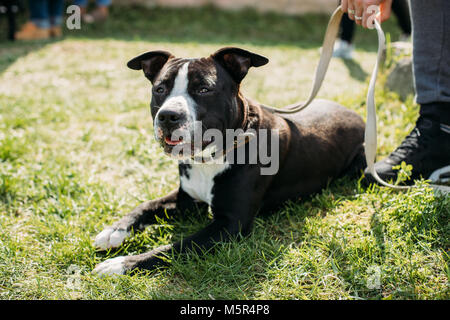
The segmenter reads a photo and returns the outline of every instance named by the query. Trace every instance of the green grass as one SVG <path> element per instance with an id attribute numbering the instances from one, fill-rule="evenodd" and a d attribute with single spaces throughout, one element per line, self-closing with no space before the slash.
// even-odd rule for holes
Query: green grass
<path id="1" fill-rule="evenodd" d="M 5 299 L 332 299 L 448 299 L 450 200 L 436 195 L 423 183 L 416 189 L 400 192 L 374 186 L 369 188 L 361 187 L 357 181 L 338 180 L 319 194 L 286 205 L 284 209 L 270 217 L 256 219 L 254 232 L 243 240 L 219 245 L 204 257 L 191 254 L 173 262 L 171 267 L 142 275 L 98 278 L 90 273 L 95 264 L 114 256 L 141 253 L 180 238 L 202 228 L 212 218 L 195 213 L 187 218 L 163 221 L 130 238 L 120 249 L 104 253 L 95 251 L 92 241 L 96 234 L 143 201 L 163 195 L 177 185 L 176 163 L 166 158 L 154 142 L 148 106 L 150 87 L 142 75 L 124 67 L 127 60 L 146 50 L 166 49 L 180 56 L 203 56 L 227 45 L 240 46 L 267 56 L 271 61 L 267 66 L 252 70 L 243 84 L 243 92 L 264 103 L 280 106 L 306 98 L 328 16 L 287 17 L 275 14 L 259 14 L 252 11 L 225 12 L 214 9 L 148 9 L 134 8 L 126 11 L 115 9 L 111 19 L 104 24 L 76 31 L 67 31 L 64 40 L 26 43 L 0 43 L 0 298 Z M 364 103 L 367 80 L 375 59 L 376 36 L 373 32 L 358 30 L 356 62 L 333 61 L 319 97 L 335 100 L 365 116 Z M 379 155 L 383 156 L 390 152 L 413 127 L 418 108 L 411 97 L 403 104 L 395 94 L 383 91 L 383 75 L 377 88 L 379 120 Z M 399 34 L 392 21 L 384 26 L 394 40 Z"/>

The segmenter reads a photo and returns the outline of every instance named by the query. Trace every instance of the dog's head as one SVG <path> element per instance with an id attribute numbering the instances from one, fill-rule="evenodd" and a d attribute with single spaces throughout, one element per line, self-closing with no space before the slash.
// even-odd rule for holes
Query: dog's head
<path id="1" fill-rule="evenodd" d="M 237 129 L 241 127 L 246 118 L 246 111 L 243 101 L 240 96 L 239 87 L 241 82 L 246 75 L 250 67 L 259 67 L 269 62 L 267 58 L 239 48 L 228 47 L 219 50 L 209 57 L 194 59 L 177 58 L 165 51 L 154 51 L 148 52 L 134 58 L 128 62 L 127 66 L 134 70 L 143 70 L 145 77 L 150 80 L 153 86 L 151 104 L 150 104 L 156 138 L 164 148 L 165 153 L 171 154 L 172 149 L 179 144 L 192 144 L 197 130 L 215 129 L 225 134 L 225 129 Z M 202 142 L 202 149 L 213 141 L 209 139 Z"/>

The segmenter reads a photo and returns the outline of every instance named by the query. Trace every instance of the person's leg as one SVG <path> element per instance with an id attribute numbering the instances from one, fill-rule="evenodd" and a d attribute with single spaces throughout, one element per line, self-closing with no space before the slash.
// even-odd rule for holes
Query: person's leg
<path id="1" fill-rule="evenodd" d="M 101 7 L 102 6 L 107 7 L 111 5 L 111 0 L 97 0 L 97 6 Z"/>
<path id="2" fill-rule="evenodd" d="M 81 7 L 82 11 L 82 17 L 84 22 L 89 23 L 93 23 L 97 21 L 102 21 L 106 19 L 109 15 L 109 7 L 111 3 L 111 0 L 96 0 L 97 8 L 90 13 L 86 12 L 87 1 L 83 1 L 83 6 Z"/>
<path id="3" fill-rule="evenodd" d="M 18 40 L 28 40 L 45 39 L 50 36 L 50 22 L 48 10 L 48 5 L 47 0 L 29 0 L 30 18 L 28 22 L 23 25 L 19 31 L 15 33 L 15 38 Z"/>
<path id="4" fill-rule="evenodd" d="M 416 92 L 416 100 L 420 105 L 420 115 L 414 129 L 394 151 L 385 159 L 376 163 L 375 168 L 378 174 L 384 179 L 396 179 L 397 171 L 391 168 L 403 162 L 413 165 L 412 178 L 415 179 L 420 177 L 429 178 L 432 173 L 444 167 L 450 169 L 450 0 L 411 0 L 411 6 L 413 45 L 413 67 Z M 369 180 L 373 179 L 368 175 Z"/>
<path id="5" fill-rule="evenodd" d="M 337 39 L 334 47 L 333 56 L 338 58 L 351 59 L 354 48 L 352 44 L 355 28 L 355 22 L 349 19 L 347 13 L 345 13 L 342 18 L 341 22 L 340 27 L 339 39 Z"/>
<path id="6" fill-rule="evenodd" d="M 61 26 L 63 18 L 64 2 L 63 0 L 49 0 L 49 8 L 50 22 L 51 26 Z"/>
<path id="7" fill-rule="evenodd" d="M 86 8 L 88 4 L 88 0 L 75 0 L 74 3 L 74 5 L 76 5 L 83 8 Z"/>
<path id="8" fill-rule="evenodd" d="M 413 0 L 411 4 L 413 23 L 414 23 L 413 34 L 413 67 L 416 92 L 416 101 L 421 105 L 420 112 L 421 117 L 432 119 L 434 122 L 439 123 L 442 131 L 447 133 L 446 138 L 448 142 L 450 138 L 450 95 L 450 2 L 446 0 L 430 0 L 425 3 L 421 1 Z"/>
<path id="9" fill-rule="evenodd" d="M 111 0 L 97 0 L 96 3 L 97 3 L 97 7 L 92 13 L 92 15 L 94 19 L 94 21 L 100 21 L 104 20 L 108 17 L 109 13 L 109 7 L 111 3 Z"/>
<path id="10" fill-rule="evenodd" d="M 75 5 L 79 6 L 80 8 L 81 15 L 84 22 L 91 23 L 92 21 L 92 17 L 89 15 L 87 13 L 88 0 L 76 0 L 72 3 Z"/>
<path id="11" fill-rule="evenodd" d="M 413 24 L 413 65 L 416 93 L 416 101 L 426 109 L 429 108 L 435 109 L 434 113 L 439 113 L 440 120 L 450 125 L 450 13 L 450 1 L 446 0 L 427 0 L 429 1 L 411 0 L 411 8 Z M 428 110 L 420 110 L 425 113 Z"/>
<path id="12" fill-rule="evenodd" d="M 354 35 L 355 27 L 355 22 L 348 18 L 348 16 L 346 12 L 345 14 L 343 14 L 340 26 L 340 39 L 349 43 L 352 43 Z"/>
<path id="13" fill-rule="evenodd" d="M 407 0 L 395 0 L 392 4 L 392 10 L 395 15 L 396 15 L 398 23 L 403 33 L 403 35 L 411 35 L 412 30 L 411 21 L 410 10 L 409 5 Z"/>
<path id="14" fill-rule="evenodd" d="M 46 29 L 50 28 L 50 24 L 48 8 L 48 0 L 29 0 L 30 20 L 32 22 L 39 28 Z"/>
<path id="15" fill-rule="evenodd" d="M 64 0 L 49 0 L 49 11 L 51 28 L 50 29 L 51 36 L 55 37 L 59 37 L 62 36 L 62 29 L 61 27 L 63 20 Z"/>

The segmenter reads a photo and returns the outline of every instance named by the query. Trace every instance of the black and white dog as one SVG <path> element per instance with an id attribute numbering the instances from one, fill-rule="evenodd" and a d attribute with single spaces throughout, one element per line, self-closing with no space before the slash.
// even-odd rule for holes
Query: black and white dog
<path id="1" fill-rule="evenodd" d="M 346 174 L 359 172 L 365 166 L 363 145 L 364 135 L 364 122 L 356 113 L 330 101 L 316 100 L 302 112 L 287 116 L 281 116 L 271 113 L 261 105 L 243 96 L 240 90 L 240 84 L 250 68 L 265 65 L 269 59 L 242 49 L 229 47 L 224 48 L 205 58 L 193 59 L 176 58 L 166 51 L 154 51 L 143 54 L 128 62 L 128 67 L 135 70 L 142 70 L 153 86 L 152 93 L 151 110 L 156 138 L 169 156 L 175 148 L 188 145 L 181 157 L 191 159 L 197 149 L 193 147 L 196 123 L 201 123 L 201 130 L 213 129 L 224 134 L 228 129 L 256 132 L 262 130 L 277 131 L 277 149 L 270 145 L 270 139 L 261 139 L 255 143 L 276 153 L 278 164 L 276 174 L 262 174 L 261 169 L 268 166 L 260 161 L 250 162 L 249 158 L 251 141 L 230 149 L 213 139 L 205 139 L 200 142 L 201 152 L 216 144 L 224 161 L 209 163 L 181 160 L 179 165 L 180 187 L 162 198 L 143 203 L 119 221 L 103 230 L 95 239 L 95 246 L 102 249 L 119 247 L 132 230 L 142 230 L 145 226 L 155 223 L 157 217 L 181 215 L 192 210 L 207 210 L 210 206 L 214 217 L 211 223 L 199 232 L 171 245 L 164 246 L 147 253 L 133 256 L 122 256 L 107 260 L 97 265 L 93 272 L 101 274 L 122 274 L 133 269 L 151 269 L 163 263 L 160 258 L 163 253 L 179 254 L 189 250 L 201 251 L 212 247 L 214 243 L 250 233 L 255 214 L 271 212 L 290 199 L 296 199 L 319 191 L 332 179 Z M 239 150 L 247 150 L 244 163 L 232 163 L 226 159 Z M 182 128 L 188 137 L 174 137 L 174 132 Z"/>

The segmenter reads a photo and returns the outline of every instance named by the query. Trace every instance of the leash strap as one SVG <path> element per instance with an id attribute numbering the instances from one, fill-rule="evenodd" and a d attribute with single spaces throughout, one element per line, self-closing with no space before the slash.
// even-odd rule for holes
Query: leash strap
<path id="1" fill-rule="evenodd" d="M 415 186 L 401 186 L 389 184 L 381 179 L 374 168 L 377 149 L 377 137 L 375 93 L 375 88 L 379 66 L 382 62 L 383 56 L 383 52 L 385 49 L 385 35 L 378 21 L 374 18 L 374 24 L 378 37 L 378 47 L 377 60 L 374 67 L 369 84 L 366 101 L 367 111 L 367 115 L 365 131 L 365 142 L 364 147 L 367 166 L 367 170 L 374 178 L 381 185 L 395 189 L 402 190 L 409 189 Z M 284 114 L 289 114 L 298 112 L 306 108 L 315 98 L 320 89 L 326 74 L 331 59 L 333 54 L 334 44 L 338 34 L 343 12 L 340 5 L 334 12 L 331 17 L 327 27 L 325 37 L 323 42 L 321 55 L 316 69 L 312 88 L 309 97 L 306 102 L 289 105 L 282 109 L 275 108 L 263 105 L 263 108 L 273 113 Z M 441 185 L 430 185 L 435 191 L 439 191 L 445 193 L 450 193 L 450 187 Z"/>
<path id="2" fill-rule="evenodd" d="M 343 12 L 340 5 L 334 12 L 331 17 L 327 27 L 324 40 L 322 46 L 322 50 L 318 65 L 316 69 L 312 88 L 309 97 L 306 102 L 288 105 L 284 109 L 280 109 L 267 106 L 262 106 L 267 110 L 273 113 L 288 114 L 299 112 L 308 106 L 315 98 L 321 87 L 330 63 L 333 53 L 334 44 L 338 34 Z"/>
<path id="3" fill-rule="evenodd" d="M 375 29 L 376 29 L 378 37 L 378 47 L 377 60 L 374 67 L 369 84 L 368 92 L 366 97 L 367 115 L 365 131 L 365 144 L 364 144 L 367 167 L 367 171 L 371 174 L 378 183 L 385 186 L 396 189 L 407 189 L 411 187 L 407 186 L 399 186 L 390 184 L 382 180 L 378 175 L 374 167 L 375 163 L 377 147 L 377 137 L 375 93 L 375 88 L 379 66 L 382 62 L 383 51 L 385 48 L 385 35 L 378 21 L 374 20 Z"/>

